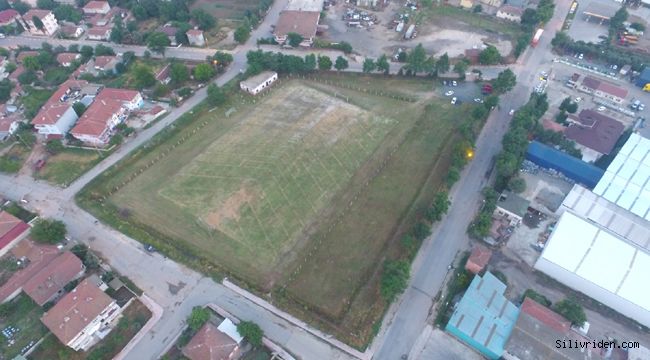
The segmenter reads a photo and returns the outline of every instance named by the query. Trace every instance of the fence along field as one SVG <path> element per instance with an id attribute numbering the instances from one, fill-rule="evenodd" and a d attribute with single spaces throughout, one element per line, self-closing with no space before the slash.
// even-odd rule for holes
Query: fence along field
<path id="1" fill-rule="evenodd" d="M 376 148 L 396 122 L 304 86 L 289 84 L 279 92 L 265 98 L 250 112 L 234 114 L 242 119 L 229 130 L 217 137 L 197 155 L 189 159 L 175 159 L 175 152 L 182 156 L 186 147 L 194 147 L 200 137 L 211 137 L 211 133 L 199 134 L 174 150 L 168 157 L 134 180 L 113 196 L 113 202 L 130 209 L 136 219 L 164 232 L 191 243 L 220 264 L 226 264 L 228 268 L 263 287 L 273 280 L 272 273 L 285 266 L 282 262 L 291 258 L 287 255 L 296 245 L 301 233 L 330 202 L 333 195 L 343 188 L 357 169 Z"/>

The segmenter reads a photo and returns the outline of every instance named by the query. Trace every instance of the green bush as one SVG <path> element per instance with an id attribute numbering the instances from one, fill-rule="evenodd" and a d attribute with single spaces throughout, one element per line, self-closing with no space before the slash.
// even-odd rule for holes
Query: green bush
<path id="1" fill-rule="evenodd" d="M 408 262 L 403 260 L 388 260 L 384 262 L 384 267 L 381 278 L 381 295 L 387 302 L 391 302 L 406 289 L 410 275 L 410 266 Z"/>
<path id="2" fill-rule="evenodd" d="M 542 295 L 531 289 L 527 289 L 524 293 L 522 297 L 522 302 L 526 297 L 530 298 L 538 303 L 547 307 L 551 307 L 552 303 L 549 299 Z"/>
<path id="3" fill-rule="evenodd" d="M 262 345 L 262 341 L 264 334 L 262 330 L 256 323 L 248 321 L 241 321 L 237 326 L 237 332 L 246 339 L 249 343 L 255 347 L 258 347 Z"/>

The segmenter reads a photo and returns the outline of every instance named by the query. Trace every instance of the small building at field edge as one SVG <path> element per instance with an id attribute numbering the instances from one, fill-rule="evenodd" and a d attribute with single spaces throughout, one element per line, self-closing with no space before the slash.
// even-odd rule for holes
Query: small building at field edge
<path id="1" fill-rule="evenodd" d="M 245 80 L 240 82 L 240 88 L 244 91 L 255 96 L 266 88 L 272 85 L 278 78 L 278 74 L 275 72 L 266 71 L 251 77 Z"/>

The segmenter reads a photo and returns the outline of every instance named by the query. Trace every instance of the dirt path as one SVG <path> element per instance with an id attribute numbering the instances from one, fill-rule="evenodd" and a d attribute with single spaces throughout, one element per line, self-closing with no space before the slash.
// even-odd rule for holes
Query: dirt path
<path id="1" fill-rule="evenodd" d="M 20 171 L 19 170 L 19 175 L 27 175 L 32 176 L 34 173 L 34 166 L 36 162 L 40 159 L 44 159 L 46 157 L 46 153 L 44 145 L 41 142 L 37 141 L 32 149 L 30 154 L 25 161 Z"/>

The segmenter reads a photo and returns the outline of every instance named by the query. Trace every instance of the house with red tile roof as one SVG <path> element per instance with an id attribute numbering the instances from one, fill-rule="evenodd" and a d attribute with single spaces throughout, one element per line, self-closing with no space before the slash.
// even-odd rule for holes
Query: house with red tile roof
<path id="1" fill-rule="evenodd" d="M 76 39 L 80 37 L 84 32 L 84 28 L 80 26 L 74 25 L 62 25 L 60 29 L 59 33 L 63 35 L 67 38 Z"/>
<path id="2" fill-rule="evenodd" d="M 599 112 L 589 109 L 584 109 L 577 115 L 571 114 L 567 119 L 570 125 L 563 131 L 566 138 L 575 141 L 582 154 L 582 160 L 586 162 L 593 162 L 602 156 L 610 153 L 625 129 L 624 125 L 620 122 Z"/>
<path id="3" fill-rule="evenodd" d="M 86 14 L 106 14 L 112 9 L 107 1 L 100 1 L 95 0 L 88 2 L 83 8 L 83 13 Z"/>
<path id="4" fill-rule="evenodd" d="M 15 113 L 10 113 L 6 112 L 6 104 L 2 104 L 4 105 L 0 105 L 0 142 L 5 140 L 17 130 L 21 121 L 19 114 Z"/>
<path id="5" fill-rule="evenodd" d="M 318 23 L 320 19 L 320 11 L 285 10 L 280 13 L 278 21 L 274 30 L 275 41 L 283 45 L 287 40 L 287 35 L 290 33 L 296 33 L 302 36 L 303 40 L 300 45 L 303 46 L 311 46 L 318 30 Z"/>
<path id="6" fill-rule="evenodd" d="M 89 40 L 95 40 L 102 41 L 107 40 L 109 39 L 111 35 L 112 29 L 110 26 L 96 26 L 87 30 L 87 35 Z"/>
<path id="7" fill-rule="evenodd" d="M 51 10 L 39 9 L 32 9 L 22 15 L 19 21 L 23 27 L 33 35 L 37 35 L 52 36 L 59 28 L 59 26 L 56 18 Z M 34 22 L 34 18 L 38 18 L 42 24 L 41 28 Z"/>
<path id="8" fill-rule="evenodd" d="M 5 254 L 19 242 L 28 235 L 30 226 L 6 211 L 0 211 L 0 257 Z M 0 119 L 0 125 L 2 124 Z"/>
<path id="9" fill-rule="evenodd" d="M 588 94 L 592 94 L 596 97 L 611 101 L 615 103 L 620 104 L 624 101 L 628 94 L 628 90 L 617 86 L 611 83 L 591 77 L 587 76 L 577 85 L 577 89 Z"/>
<path id="10" fill-rule="evenodd" d="M 196 46 L 201 47 L 205 46 L 205 38 L 202 30 L 196 29 L 191 29 L 186 32 L 186 35 L 188 39 L 189 44 L 192 46 Z"/>
<path id="11" fill-rule="evenodd" d="M 0 303 L 4 303 L 9 301 L 16 297 L 22 290 L 25 283 L 57 257 L 61 253 L 55 245 L 44 245 L 38 244 L 27 238 L 19 242 L 14 248 L 9 251 L 21 262 L 22 268 L 14 273 L 5 283 L 0 286 Z"/>
<path id="12" fill-rule="evenodd" d="M 24 59 L 24 58 L 32 56 L 38 56 L 38 51 L 30 50 L 26 50 L 28 51 L 22 51 L 18 54 L 16 58 L 16 62 L 21 65 Z"/>
<path id="13" fill-rule="evenodd" d="M 58 88 L 33 119 L 31 123 L 40 134 L 50 136 L 50 135 L 63 136 L 70 130 L 77 120 L 78 117 L 72 106 L 74 101 L 79 95 L 81 90 L 89 82 L 82 80 L 68 80 L 62 84 Z"/>
<path id="14" fill-rule="evenodd" d="M 104 337 L 111 329 L 112 323 L 121 315 L 121 310 L 116 301 L 103 292 L 99 287 L 85 278 L 77 287 L 63 297 L 49 310 L 42 316 L 41 321 L 62 343 L 76 351 L 85 351 L 100 340 L 100 336 Z"/>
<path id="15" fill-rule="evenodd" d="M 497 10 L 496 17 L 499 18 L 520 23 L 521 19 L 522 14 L 523 16 L 524 9 L 520 7 L 509 5 L 503 5 Z"/>
<path id="16" fill-rule="evenodd" d="M 238 359 L 241 354 L 240 344 L 241 342 L 241 335 L 234 338 L 218 328 L 223 326 L 217 327 L 208 321 L 194 336 L 186 346 L 182 350 L 183 355 L 191 360 L 225 360 Z M 223 323 L 228 322 L 232 324 L 230 320 L 226 319 Z"/>
<path id="17" fill-rule="evenodd" d="M 590 342 L 588 339 L 572 330 L 570 322 L 550 309 L 526 297 L 523 303 L 516 323 L 504 347 L 505 351 L 503 358 L 508 359 L 531 360 L 603 360 L 599 350 L 589 346 L 585 348 L 556 348 L 556 341 L 580 341 L 584 343 Z"/>
<path id="18" fill-rule="evenodd" d="M 52 261 L 37 273 L 23 285 L 23 291 L 39 305 L 42 306 L 55 298 L 63 292 L 63 287 L 72 281 L 81 277 L 85 271 L 85 267 L 79 258 L 71 252 L 66 251 Z"/>
<path id="19" fill-rule="evenodd" d="M 71 66 L 74 61 L 80 59 L 81 55 L 77 53 L 73 53 L 66 52 L 62 53 L 59 53 L 56 58 L 57 62 L 63 67 L 67 67 Z"/>
<path id="20" fill-rule="evenodd" d="M 71 134 L 79 140 L 89 145 L 100 147 L 106 146 L 110 140 L 114 132 L 115 127 L 126 120 L 130 112 L 142 106 L 143 102 L 143 98 L 138 91 L 122 89 L 105 88 L 101 90 L 93 102 L 79 120 L 76 126 L 71 130 Z"/>
<path id="21" fill-rule="evenodd" d="M 8 26 L 15 25 L 18 19 L 20 19 L 20 15 L 16 10 L 12 9 L 8 9 L 6 10 L 0 11 L 0 26 Z"/>
<path id="22" fill-rule="evenodd" d="M 469 257 L 465 265 L 465 269 L 469 271 L 474 274 L 480 273 L 487 265 L 492 255 L 492 251 L 486 247 L 480 244 L 475 244 Z"/>

